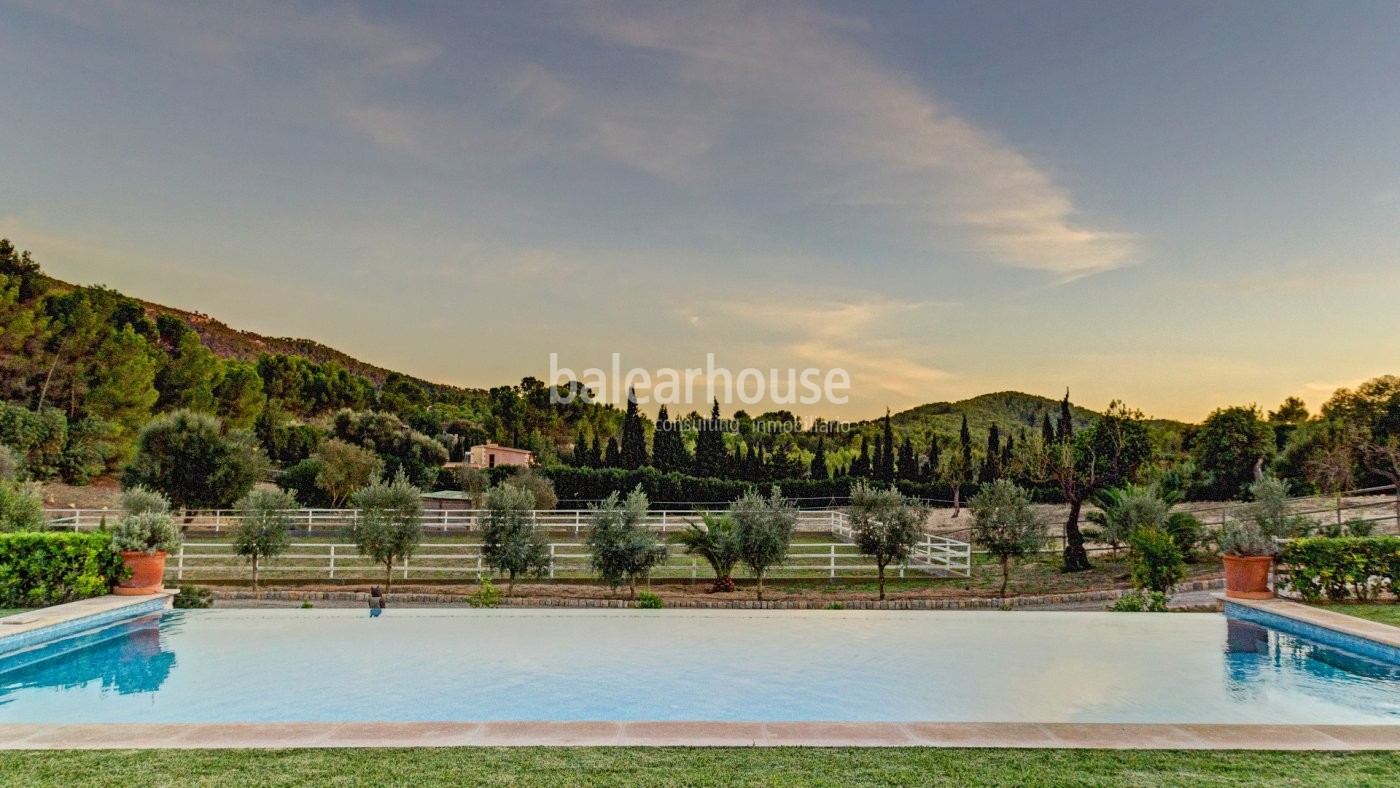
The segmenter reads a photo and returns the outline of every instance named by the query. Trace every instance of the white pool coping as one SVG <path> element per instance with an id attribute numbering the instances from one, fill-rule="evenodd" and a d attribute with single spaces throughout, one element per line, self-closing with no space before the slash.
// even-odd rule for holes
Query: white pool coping
<path id="1" fill-rule="evenodd" d="M 0 656 L 5 654 L 78 632 L 92 626 L 98 626 L 127 617 L 171 609 L 176 592 L 163 590 L 154 594 L 134 596 L 104 595 L 11 615 L 0 618 Z"/>
<path id="2" fill-rule="evenodd" d="M 1198 724 L 861 722 L 427 722 L 112 724 L 50 725 L 0 724 L 0 750 L 37 749 L 258 749 L 421 747 L 755 747 L 923 747 L 1154 750 L 1400 750 L 1400 725 L 1236 725 Z"/>

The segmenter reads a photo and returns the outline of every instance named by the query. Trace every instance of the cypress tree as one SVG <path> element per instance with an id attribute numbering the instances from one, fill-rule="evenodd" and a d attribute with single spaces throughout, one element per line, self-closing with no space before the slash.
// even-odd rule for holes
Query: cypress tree
<path id="1" fill-rule="evenodd" d="M 599 435 L 595 432 L 592 439 L 588 459 L 588 467 L 595 468 L 599 468 L 603 467 L 603 456 Z"/>
<path id="2" fill-rule="evenodd" d="M 884 459 L 885 452 L 881 436 L 876 436 L 874 446 L 871 458 L 871 469 L 870 476 L 877 480 L 884 480 L 885 476 Z"/>
<path id="3" fill-rule="evenodd" d="M 1008 435 L 1006 442 L 1003 447 L 1001 457 L 1001 465 L 1002 475 L 1005 476 L 1009 473 L 1012 465 L 1014 449 L 1015 439 L 1012 435 Z"/>
<path id="4" fill-rule="evenodd" d="M 630 470 L 635 470 L 647 464 L 648 458 L 646 449 L 644 428 L 636 400 L 635 390 L 629 388 L 627 410 L 624 418 L 621 447 L 621 467 Z"/>
<path id="5" fill-rule="evenodd" d="M 620 468 L 622 461 L 620 448 L 616 437 L 610 437 L 607 444 L 605 460 L 605 466 L 611 468 Z"/>
<path id="6" fill-rule="evenodd" d="M 978 481 L 983 484 L 989 484 L 1000 477 L 1000 460 L 1001 452 L 999 428 L 994 422 L 989 429 L 986 454 L 981 469 Z"/>
<path id="7" fill-rule="evenodd" d="M 900 448 L 897 472 L 897 478 L 904 480 L 916 481 L 918 477 L 918 463 L 911 440 L 907 436 Z"/>
<path id="8" fill-rule="evenodd" d="M 973 454 L 969 427 L 966 415 L 963 415 L 959 438 L 964 468 L 971 469 L 974 467 L 973 460 Z"/>
<path id="9" fill-rule="evenodd" d="M 1056 436 L 1054 427 L 1048 413 L 1044 413 L 1041 427 L 1043 444 L 1048 447 L 1054 444 Z"/>
<path id="10" fill-rule="evenodd" d="M 809 467 L 809 476 L 813 479 L 829 479 L 830 475 L 827 468 L 824 444 L 824 435 L 819 440 Z"/>
<path id="11" fill-rule="evenodd" d="M 889 483 L 895 480 L 895 452 L 894 439 L 892 431 L 892 421 L 889 408 L 884 419 L 883 442 L 883 452 L 881 456 L 881 480 Z"/>
<path id="12" fill-rule="evenodd" d="M 696 476 L 704 477 L 719 477 L 724 475 L 725 468 L 729 461 L 719 424 L 720 416 L 717 398 L 714 402 L 710 419 L 699 424 L 694 462 Z"/>
<path id="13" fill-rule="evenodd" d="M 1073 428 L 1072 415 L 1069 397 L 1069 391 L 1067 388 L 1065 396 L 1061 403 L 1059 419 L 1057 426 L 1056 439 L 1062 443 L 1068 442 L 1072 439 L 1073 433 Z"/>
<path id="14" fill-rule="evenodd" d="M 928 482 L 933 482 L 937 477 L 941 463 L 939 436 L 935 433 L 932 437 L 928 457 L 928 465 L 924 475 L 924 480 Z"/>
<path id="15" fill-rule="evenodd" d="M 572 464 L 576 467 L 584 468 L 589 466 L 589 457 L 588 444 L 582 427 L 580 427 L 578 433 L 573 449 L 572 458 Z"/>
<path id="16" fill-rule="evenodd" d="M 861 437 L 860 452 L 859 456 L 851 463 L 850 470 L 850 475 L 856 477 L 868 477 L 870 470 L 870 463 L 868 447 L 866 438 L 863 434 Z"/>
<path id="17" fill-rule="evenodd" d="M 679 429 L 678 423 L 670 421 L 667 407 L 662 405 L 659 411 L 653 438 L 653 464 L 660 470 L 664 472 L 680 471 L 687 468 L 689 461 Z"/>

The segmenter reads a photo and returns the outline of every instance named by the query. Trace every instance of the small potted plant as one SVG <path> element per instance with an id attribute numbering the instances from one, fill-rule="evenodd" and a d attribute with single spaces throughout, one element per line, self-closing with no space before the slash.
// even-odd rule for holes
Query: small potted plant
<path id="1" fill-rule="evenodd" d="M 1269 585 L 1270 573 L 1279 548 L 1274 538 L 1252 522 L 1228 522 L 1217 532 L 1217 540 L 1223 555 L 1227 597 L 1239 599 L 1270 599 L 1276 595 Z"/>
<path id="2" fill-rule="evenodd" d="M 150 511 L 142 513 L 126 515 L 119 520 L 113 530 L 112 549 L 119 553 L 130 572 L 130 577 L 118 583 L 113 589 L 113 593 L 119 595 L 146 595 L 159 593 L 163 588 L 164 565 L 168 551 L 179 545 L 180 534 L 169 514 Z"/>

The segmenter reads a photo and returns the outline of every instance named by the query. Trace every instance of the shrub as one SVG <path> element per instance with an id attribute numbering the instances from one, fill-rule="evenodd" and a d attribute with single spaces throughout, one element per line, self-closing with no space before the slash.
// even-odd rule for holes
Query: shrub
<path id="1" fill-rule="evenodd" d="M 310 508 L 331 508 L 332 500 L 317 483 L 322 466 L 320 461 L 314 458 L 307 458 L 283 470 L 277 477 L 275 483 L 280 489 L 292 493 L 301 505 Z"/>
<path id="2" fill-rule="evenodd" d="M 126 515 L 119 519 L 112 533 L 112 549 L 117 552 L 142 552 L 148 555 L 174 550 L 181 542 L 181 534 L 169 515 L 156 512 L 146 512 L 141 514 Z"/>
<path id="3" fill-rule="evenodd" d="M 181 586 L 173 601 L 173 606 L 178 609 L 195 609 L 210 608 L 213 603 L 212 592 L 208 589 L 191 586 Z"/>
<path id="4" fill-rule="evenodd" d="M 137 515 L 151 512 L 165 515 L 171 511 L 171 503 L 168 497 L 143 485 L 136 485 L 123 491 L 120 500 L 120 505 L 123 512 L 130 515 Z"/>
<path id="5" fill-rule="evenodd" d="M 293 510 L 297 509 L 297 502 L 292 495 L 283 491 L 253 490 L 236 503 L 242 515 L 233 532 L 233 542 L 237 555 L 250 559 L 253 589 L 259 589 L 259 561 L 270 559 L 286 551 L 290 544 L 288 532 L 293 526 Z"/>
<path id="6" fill-rule="evenodd" d="M 1288 567 L 1286 587 L 1296 591 L 1307 601 L 1318 601 L 1324 598 L 1339 602 L 1351 596 L 1361 600 L 1371 599 L 1387 587 L 1393 593 L 1400 591 L 1400 536 L 1379 536 L 1375 537 L 1308 537 L 1289 541 L 1280 556 L 1280 562 Z"/>
<path id="7" fill-rule="evenodd" d="M 0 607 L 41 607 L 106 594 L 114 584 L 127 575 L 121 558 L 112 550 L 112 534 L 105 532 L 71 533 L 50 532 L 40 533 L 0 533 Z"/>
<path id="8" fill-rule="evenodd" d="M 1224 555 L 1245 557 L 1278 555 L 1279 546 L 1272 536 L 1266 534 L 1253 522 L 1229 521 L 1219 528 L 1216 533 L 1216 540 L 1220 550 Z"/>
<path id="9" fill-rule="evenodd" d="M 1168 515 L 1165 525 L 1165 530 L 1172 538 L 1185 561 L 1192 564 L 1195 560 L 1195 552 L 1206 531 L 1204 524 L 1194 515 L 1188 512 L 1173 512 Z"/>
<path id="10" fill-rule="evenodd" d="M 355 521 L 344 530 L 345 537 L 353 543 L 361 554 L 385 566 L 386 571 L 385 590 L 390 589 L 392 582 L 393 563 L 411 558 L 422 541 L 421 504 L 421 491 L 410 483 L 403 472 L 399 472 L 392 482 L 379 482 L 361 489 L 351 497 L 351 503 L 358 511 Z"/>
<path id="11" fill-rule="evenodd" d="M 690 523 L 687 529 L 676 536 L 675 541 L 684 547 L 687 554 L 701 556 L 712 568 L 716 576 L 711 592 L 732 592 L 735 587 L 732 577 L 733 569 L 742 560 L 736 525 L 729 515 L 701 512 L 703 525 Z"/>
<path id="12" fill-rule="evenodd" d="M 528 490 L 534 495 L 534 508 L 544 510 L 552 510 L 556 508 L 558 503 L 558 498 L 555 492 L 553 483 L 547 478 L 534 472 L 531 468 L 520 466 L 514 466 L 515 470 L 506 478 L 505 482 Z"/>
<path id="13" fill-rule="evenodd" d="M 826 605 L 824 609 L 829 610 L 846 610 L 844 603 L 840 602 L 831 602 Z"/>
<path id="14" fill-rule="evenodd" d="M 637 487 L 623 500 L 614 492 L 601 503 L 591 508 L 590 520 L 592 524 L 587 540 L 593 567 L 604 581 L 615 590 L 628 583 L 632 594 L 635 598 L 637 580 L 647 575 L 654 566 L 664 563 L 667 557 L 667 546 L 654 534 L 641 525 L 648 511 L 648 499 L 641 489 Z"/>
<path id="15" fill-rule="evenodd" d="M 467 597 L 467 603 L 474 608 L 495 608 L 501 604 L 501 593 L 492 583 L 490 578 L 482 578 L 478 590 Z"/>
<path id="16" fill-rule="evenodd" d="M 23 460 L 21 456 L 13 449 L 7 445 L 0 444 L 0 481 L 13 481 L 18 479 Z"/>
<path id="17" fill-rule="evenodd" d="M 1164 593 L 1154 591 L 1134 590 L 1121 596 L 1111 605 L 1106 608 L 1112 612 L 1168 612 L 1168 596 Z"/>
<path id="18" fill-rule="evenodd" d="M 509 484 L 504 484 L 489 491 L 485 499 L 486 513 L 482 525 L 483 531 L 482 558 L 488 567 L 508 575 L 508 595 L 512 594 L 516 576 L 524 574 L 542 574 L 549 569 L 549 553 L 543 532 L 534 528 L 533 518 L 534 496 L 529 490 Z"/>
<path id="19" fill-rule="evenodd" d="M 638 596 L 636 607 L 639 609 L 660 609 L 666 607 L 661 597 L 653 593 L 646 591 L 642 591 Z"/>
<path id="20" fill-rule="evenodd" d="M 44 531 L 47 527 L 47 521 L 43 509 L 43 501 L 35 487 L 24 483 L 8 480 L 0 480 L 0 532 L 35 531 Z"/>
<path id="21" fill-rule="evenodd" d="M 1129 544 L 1132 550 L 1131 582 L 1139 589 L 1169 596 L 1175 585 L 1185 579 L 1186 571 L 1183 557 L 1174 540 L 1169 534 L 1155 528 L 1142 527 L 1129 536 Z"/>

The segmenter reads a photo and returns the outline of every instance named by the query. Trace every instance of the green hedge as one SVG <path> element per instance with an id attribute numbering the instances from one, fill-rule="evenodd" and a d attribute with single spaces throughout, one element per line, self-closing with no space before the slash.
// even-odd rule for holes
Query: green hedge
<path id="1" fill-rule="evenodd" d="M 106 594 L 114 583 L 125 576 L 126 570 L 120 556 L 112 551 L 110 533 L 15 532 L 0 534 L 0 608 L 41 607 Z"/>
<path id="2" fill-rule="evenodd" d="M 1278 559 L 1288 570 L 1287 587 L 1296 591 L 1307 601 L 1329 600 L 1340 601 L 1353 597 L 1360 600 L 1371 599 L 1387 589 L 1400 595 L 1400 536 L 1379 536 L 1375 537 L 1314 537 L 1294 539 L 1288 543 Z"/>

